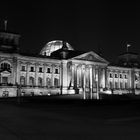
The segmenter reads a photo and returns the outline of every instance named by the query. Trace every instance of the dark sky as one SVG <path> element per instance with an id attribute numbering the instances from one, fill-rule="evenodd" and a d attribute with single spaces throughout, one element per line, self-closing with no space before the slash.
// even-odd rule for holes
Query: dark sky
<path id="1" fill-rule="evenodd" d="M 75 49 L 85 51 L 93 51 L 98 52 L 99 48 L 102 52 L 103 56 L 108 60 L 114 60 L 118 55 L 126 50 L 126 44 L 129 43 L 131 44 L 130 50 L 139 53 L 140 49 L 140 7 L 139 3 L 129 2 L 118 2 L 120 1 L 107 2 L 93 1 L 93 3 L 89 3 L 85 1 L 79 3 L 75 0 L 75 2 L 71 1 L 72 2 L 66 1 L 67 2 L 54 1 L 50 2 L 46 0 L 47 1 L 32 1 L 26 2 L 9 0 L 9 2 L 5 1 L 0 4 L 0 28 L 3 29 L 3 20 L 8 18 L 8 29 L 12 31 L 17 32 L 21 35 L 20 47 L 22 51 L 27 52 L 39 52 L 44 45 L 49 41 L 57 39 L 62 40 L 68 41 Z"/>

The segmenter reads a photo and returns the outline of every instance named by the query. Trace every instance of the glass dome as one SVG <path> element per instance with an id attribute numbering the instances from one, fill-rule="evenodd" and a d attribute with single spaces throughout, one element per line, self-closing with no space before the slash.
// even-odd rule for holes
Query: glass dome
<path id="1" fill-rule="evenodd" d="M 40 54 L 46 56 L 50 56 L 52 52 L 53 52 L 62 48 L 63 44 L 63 41 L 59 40 L 53 40 L 55 41 L 51 41 L 46 44 L 42 49 L 40 52 Z M 74 50 L 71 45 L 67 42 L 66 43 L 67 48 L 68 46 L 68 50 Z"/>

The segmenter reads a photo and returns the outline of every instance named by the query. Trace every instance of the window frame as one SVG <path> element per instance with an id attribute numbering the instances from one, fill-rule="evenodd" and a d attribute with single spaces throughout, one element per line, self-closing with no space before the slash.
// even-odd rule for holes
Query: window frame
<path id="1" fill-rule="evenodd" d="M 35 70 L 34 66 L 30 66 L 30 72 L 35 72 Z"/>
<path id="2" fill-rule="evenodd" d="M 55 74 L 59 74 L 59 69 L 57 68 L 55 68 Z"/>
<path id="3" fill-rule="evenodd" d="M 24 65 L 21 66 L 21 71 L 26 71 L 26 66 Z"/>
<path id="4" fill-rule="evenodd" d="M 49 67 L 47 67 L 47 73 L 51 73 L 51 68 Z"/>
<path id="5" fill-rule="evenodd" d="M 43 73 L 43 67 L 39 67 L 38 71 L 39 73 Z"/>

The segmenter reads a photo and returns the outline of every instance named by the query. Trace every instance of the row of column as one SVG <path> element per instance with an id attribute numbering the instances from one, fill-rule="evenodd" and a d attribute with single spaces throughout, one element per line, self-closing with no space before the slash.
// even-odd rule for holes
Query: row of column
<path id="1" fill-rule="evenodd" d="M 74 88 L 74 89 L 78 88 L 82 88 L 84 89 L 88 88 L 93 90 L 93 88 L 96 88 L 98 83 L 99 88 L 100 87 L 105 88 L 105 69 L 103 68 L 98 67 L 100 66 L 90 65 L 85 65 L 72 64 L 69 72 L 70 73 L 72 74 L 69 74 L 71 79 L 69 80 L 70 82 L 70 86 Z"/>
<path id="2" fill-rule="evenodd" d="M 117 73 L 115 70 L 115 74 L 116 72 L 118 76 L 116 79 L 114 76 L 111 78 L 110 77 L 110 70 L 107 70 L 106 73 L 107 76 L 105 77 L 107 77 L 106 82 L 106 87 L 109 88 L 132 88 L 132 82 L 133 84 L 132 79 L 133 75 L 132 77 L 132 73 L 133 72 L 129 71 L 125 74 L 127 74 L 127 79 L 123 78 L 125 77 L 120 78 L 120 72 L 118 71 Z"/>

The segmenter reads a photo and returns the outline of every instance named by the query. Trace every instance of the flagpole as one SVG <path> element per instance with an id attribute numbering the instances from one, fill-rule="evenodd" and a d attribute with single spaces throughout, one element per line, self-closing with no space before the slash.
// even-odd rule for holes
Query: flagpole
<path id="1" fill-rule="evenodd" d="M 7 29 L 7 20 L 4 20 L 4 28 L 6 32 Z"/>
<path id="2" fill-rule="evenodd" d="M 131 45 L 129 44 L 127 44 L 127 52 L 128 54 L 128 50 Z"/>

